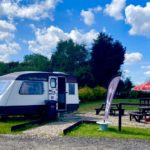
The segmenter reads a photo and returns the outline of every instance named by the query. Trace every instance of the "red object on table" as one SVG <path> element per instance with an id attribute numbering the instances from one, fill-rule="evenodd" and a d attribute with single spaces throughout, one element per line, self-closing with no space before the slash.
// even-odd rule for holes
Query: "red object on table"
<path id="1" fill-rule="evenodd" d="M 150 116 L 149 118 L 145 118 L 146 123 L 147 122 L 150 122 Z"/>

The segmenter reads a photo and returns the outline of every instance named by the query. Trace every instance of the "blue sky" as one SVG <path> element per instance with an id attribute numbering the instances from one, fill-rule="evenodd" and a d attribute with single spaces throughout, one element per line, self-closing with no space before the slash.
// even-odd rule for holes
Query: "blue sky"
<path id="1" fill-rule="evenodd" d="M 135 1 L 127 0 L 0 0 L 0 61 L 10 62 L 11 61 L 22 61 L 25 54 L 38 53 L 44 55 L 50 58 L 56 47 L 58 41 L 71 38 L 78 43 L 86 43 L 89 48 L 99 32 L 105 32 L 110 35 L 116 40 L 119 40 L 126 48 L 125 63 L 122 67 L 125 76 L 130 78 L 136 84 L 142 83 L 150 79 L 150 58 L 149 60 L 150 48 L 150 2 L 145 0 L 133 0 Z"/>

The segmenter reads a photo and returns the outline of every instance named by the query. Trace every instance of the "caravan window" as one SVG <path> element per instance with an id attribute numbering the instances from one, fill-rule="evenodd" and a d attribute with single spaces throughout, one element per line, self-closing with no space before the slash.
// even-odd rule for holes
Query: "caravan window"
<path id="1" fill-rule="evenodd" d="M 36 81 L 32 82 L 34 81 L 24 81 L 22 84 L 20 89 L 19 94 L 26 95 L 42 95 L 44 93 L 44 89 L 43 82 Z"/>
<path id="2" fill-rule="evenodd" d="M 74 95 L 75 93 L 75 84 L 73 83 L 69 83 L 69 95 Z"/>
<path id="3" fill-rule="evenodd" d="M 4 93 L 3 92 L 7 89 L 10 84 L 11 84 L 12 80 L 0 80 L 0 95 Z"/>
<path id="4" fill-rule="evenodd" d="M 56 78 L 51 78 L 50 83 L 51 88 L 56 88 Z"/>

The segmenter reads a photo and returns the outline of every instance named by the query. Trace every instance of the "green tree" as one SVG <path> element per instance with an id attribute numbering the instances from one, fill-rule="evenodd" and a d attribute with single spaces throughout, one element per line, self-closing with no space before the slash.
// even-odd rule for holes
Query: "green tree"
<path id="1" fill-rule="evenodd" d="M 10 62 L 6 64 L 8 65 L 8 71 L 9 73 L 13 72 L 20 71 L 19 66 L 20 68 L 20 63 L 18 62 Z"/>
<path id="2" fill-rule="evenodd" d="M 130 78 L 127 77 L 124 82 L 124 89 L 127 91 L 129 91 L 133 88 L 133 84 Z"/>
<path id="3" fill-rule="evenodd" d="M 117 92 L 116 96 L 119 98 L 128 98 L 130 95 L 131 89 L 133 88 L 133 84 L 130 78 L 126 78 L 125 80 L 120 80 L 119 84 L 117 88 L 117 90 L 116 94 Z"/>
<path id="4" fill-rule="evenodd" d="M 90 76 L 90 66 L 88 62 L 88 54 L 89 54 L 85 47 L 85 45 L 81 44 L 82 45 L 75 43 L 70 39 L 71 40 L 64 41 L 60 41 L 57 46 L 56 51 L 52 56 L 51 59 L 51 67 L 53 71 L 59 71 L 68 73 L 74 75 L 78 78 L 79 85 L 81 86 L 85 85 L 88 81 L 87 80 L 87 76 Z"/>
<path id="5" fill-rule="evenodd" d="M 56 51 L 52 56 L 51 59 L 51 68 L 55 71 L 60 71 L 69 73 L 74 74 L 77 70 L 78 68 L 82 66 L 82 65 L 85 61 L 87 57 L 87 50 L 86 50 L 84 45 L 80 45 L 75 43 L 70 39 L 71 40 L 64 41 L 60 41 L 57 46 Z"/>
<path id="6" fill-rule="evenodd" d="M 94 83 L 95 86 L 98 85 L 102 86 L 107 87 L 111 79 L 115 76 L 119 74 L 120 74 L 120 68 L 124 61 L 124 57 L 125 51 L 126 50 L 119 41 L 115 41 L 109 36 L 104 33 L 100 33 L 96 40 L 95 39 L 94 43 L 92 47 L 91 60 L 91 65 L 92 73 L 94 77 L 95 82 Z"/>
<path id="7" fill-rule="evenodd" d="M 9 68 L 7 64 L 3 62 L 0 62 L 0 75 L 3 75 L 8 73 Z"/>
<path id="8" fill-rule="evenodd" d="M 49 68 L 50 62 L 48 58 L 42 55 L 38 54 L 30 54 L 32 55 L 27 55 L 24 57 L 24 61 L 21 63 L 19 68 L 22 70 L 30 71 L 30 70 L 34 71 L 32 70 L 37 71 L 49 71 Z"/>

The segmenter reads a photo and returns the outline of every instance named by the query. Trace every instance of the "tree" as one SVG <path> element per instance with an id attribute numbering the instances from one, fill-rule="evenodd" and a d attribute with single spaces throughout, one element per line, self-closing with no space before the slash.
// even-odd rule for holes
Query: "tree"
<path id="1" fill-rule="evenodd" d="M 64 41 L 60 41 L 57 45 L 56 52 L 52 55 L 51 60 L 51 69 L 54 71 L 59 71 L 68 73 L 74 75 L 78 78 L 79 85 L 84 85 L 86 84 L 85 81 L 90 71 L 89 70 L 89 66 L 90 68 L 88 61 L 88 52 L 85 47 L 85 45 L 75 43 L 70 39 L 71 40 Z"/>
<path id="2" fill-rule="evenodd" d="M 131 89 L 133 88 L 133 84 L 130 78 L 127 77 L 125 80 L 120 80 L 119 84 L 117 88 L 117 96 L 116 94 L 117 98 L 128 98 L 130 95 Z"/>
<path id="3" fill-rule="evenodd" d="M 8 67 L 8 71 L 9 73 L 13 72 L 20 71 L 18 68 L 20 67 L 20 63 L 18 62 L 9 62 L 7 63 Z"/>
<path id="4" fill-rule="evenodd" d="M 124 82 L 124 87 L 125 91 L 129 91 L 128 92 L 133 88 L 133 84 L 130 78 L 127 77 Z"/>
<path id="5" fill-rule="evenodd" d="M 0 75 L 2 75 L 7 74 L 9 69 L 8 70 L 8 65 L 6 63 L 2 62 L 0 62 Z"/>
<path id="6" fill-rule="evenodd" d="M 20 69 L 28 71 L 28 70 L 41 71 L 49 71 L 49 68 L 50 62 L 48 58 L 42 55 L 38 54 L 30 54 L 32 55 L 27 55 L 24 57 L 24 61 L 19 65 L 21 65 Z"/>
<path id="7" fill-rule="evenodd" d="M 94 77 L 94 81 L 95 79 L 94 85 L 100 85 L 106 87 L 107 87 L 111 79 L 115 76 L 119 74 L 120 74 L 120 68 L 124 61 L 124 57 L 125 51 L 126 50 L 119 41 L 115 41 L 109 36 L 104 33 L 100 33 L 96 40 L 95 39 L 94 43 L 92 47 L 91 58 L 91 65 L 92 73 Z"/>

